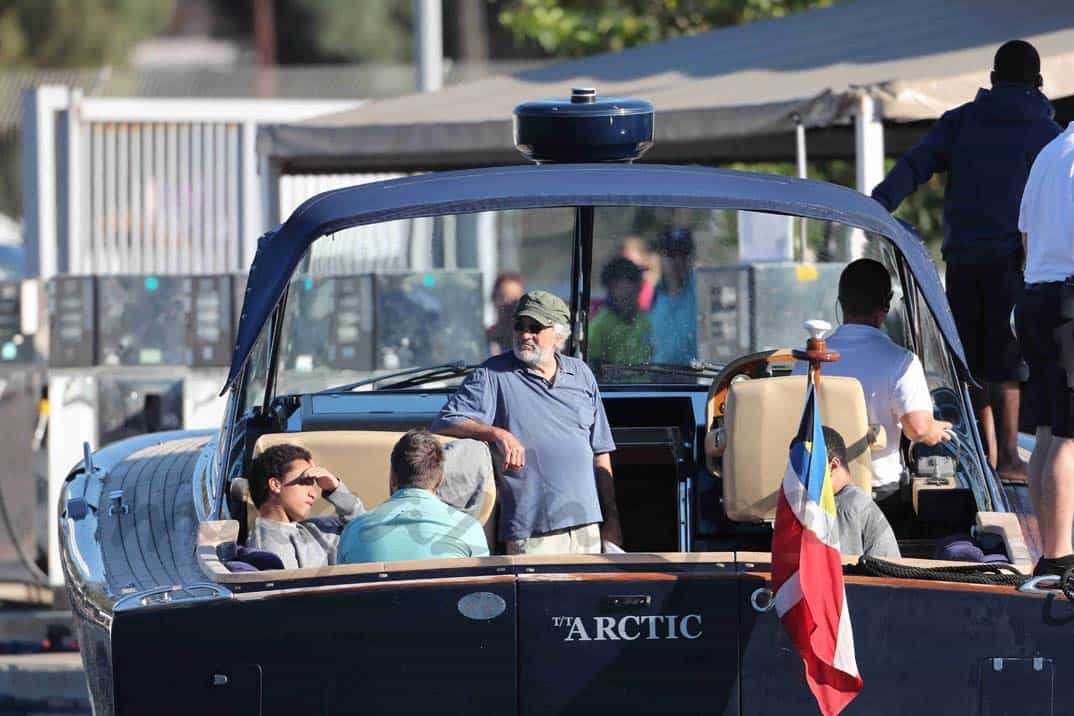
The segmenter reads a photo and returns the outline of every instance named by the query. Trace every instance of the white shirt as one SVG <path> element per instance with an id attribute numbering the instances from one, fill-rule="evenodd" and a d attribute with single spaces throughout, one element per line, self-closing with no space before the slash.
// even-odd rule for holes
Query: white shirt
<path id="1" fill-rule="evenodd" d="M 1025 282 L 1032 283 L 1061 281 L 1074 274 L 1074 122 L 1071 122 L 1065 131 L 1044 147 L 1038 155 L 1031 169 L 1022 198 L 1018 228 L 1027 235 L 1027 249 Z"/>
<path id="2" fill-rule="evenodd" d="M 900 419 L 905 414 L 916 411 L 927 411 L 931 414 L 933 405 L 922 365 L 916 355 L 894 343 L 885 333 L 874 327 L 858 324 L 847 324 L 839 327 L 827 340 L 827 349 L 841 353 L 839 361 L 822 364 L 822 375 L 854 377 L 862 384 L 869 423 L 883 426 L 886 434 L 886 444 L 884 448 L 872 451 L 873 488 L 899 483 L 902 471 L 899 449 L 899 441 L 902 429 Z M 800 360 L 793 371 L 804 376 L 808 364 Z"/>

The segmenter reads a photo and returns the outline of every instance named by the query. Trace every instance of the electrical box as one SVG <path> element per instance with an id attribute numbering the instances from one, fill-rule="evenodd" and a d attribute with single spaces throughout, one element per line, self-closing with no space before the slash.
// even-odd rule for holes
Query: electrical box
<path id="1" fill-rule="evenodd" d="M 228 275 L 189 276 L 185 275 L 121 275 L 97 277 L 98 362 L 105 366 L 223 366 L 229 363 L 232 333 L 232 289 Z"/>
<path id="2" fill-rule="evenodd" d="M 11 363 L 23 363 L 33 359 L 33 342 L 31 336 L 27 336 L 22 333 L 22 286 L 20 281 L 0 281 L 0 364 Z"/>
<path id="3" fill-rule="evenodd" d="M 353 274 L 301 279 L 292 282 L 287 301 L 298 304 L 296 309 L 286 311 L 292 319 L 301 318 L 301 323 L 289 323 L 283 330 L 290 344 L 285 353 L 290 364 L 286 368 L 297 371 L 309 370 L 318 367 L 358 371 L 371 371 L 374 367 L 374 304 L 372 275 Z"/>
<path id="4" fill-rule="evenodd" d="M 58 276 L 50 280 L 48 286 L 49 322 L 49 367 L 86 367 L 94 365 L 96 361 L 95 329 L 96 307 L 95 281 L 93 276 Z"/>
<path id="5" fill-rule="evenodd" d="M 837 299 L 839 278 L 845 263 L 801 264 L 786 262 L 760 262 L 730 266 L 696 268 L 698 319 L 698 356 L 702 361 L 724 362 L 745 354 L 772 348 L 803 346 L 807 337 L 801 323 L 810 319 L 823 319 L 837 326 Z"/>
<path id="6" fill-rule="evenodd" d="M 386 273 L 376 274 L 376 330 L 377 368 L 389 369 L 419 365 L 431 365 L 458 360 L 478 364 L 485 356 L 485 339 L 482 319 L 483 311 L 481 273 L 477 271 L 444 270 L 440 271 Z"/>

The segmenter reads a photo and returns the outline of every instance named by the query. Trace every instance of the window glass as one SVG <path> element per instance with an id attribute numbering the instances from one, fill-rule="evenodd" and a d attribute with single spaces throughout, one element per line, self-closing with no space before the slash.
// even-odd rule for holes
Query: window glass
<path id="1" fill-rule="evenodd" d="M 315 241 L 292 276 L 283 322 L 276 394 L 309 392 L 413 368 L 457 362 L 476 365 L 492 354 L 511 349 L 513 304 L 525 289 L 545 289 L 568 300 L 575 213 L 574 208 L 554 208 L 410 219 L 352 228 Z"/>
<path id="2" fill-rule="evenodd" d="M 604 382 L 693 382 L 709 378 L 678 369 L 691 366 L 718 366 L 743 355 L 772 348 L 798 347 L 808 337 L 801 324 L 807 319 L 822 319 L 837 325 L 837 282 L 853 241 L 868 242 L 841 224 L 757 212 L 636 207 L 597 208 L 596 213 L 587 360 Z M 803 252 L 800 239 L 804 229 L 806 240 Z"/>

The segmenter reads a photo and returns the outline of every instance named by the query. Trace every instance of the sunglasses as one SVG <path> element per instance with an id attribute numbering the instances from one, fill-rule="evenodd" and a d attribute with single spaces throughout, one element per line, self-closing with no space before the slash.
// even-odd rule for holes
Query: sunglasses
<path id="1" fill-rule="evenodd" d="M 514 331 L 522 333 L 539 333 L 549 327 L 533 321 L 520 319 L 514 322 Z"/>

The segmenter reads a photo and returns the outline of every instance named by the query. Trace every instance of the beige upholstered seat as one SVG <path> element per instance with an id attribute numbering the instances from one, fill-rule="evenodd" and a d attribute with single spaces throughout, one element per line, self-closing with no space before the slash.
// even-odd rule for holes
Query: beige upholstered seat
<path id="1" fill-rule="evenodd" d="M 737 521 L 774 520 L 778 493 L 788 463 L 790 443 L 798 429 L 804 404 L 807 384 L 805 376 L 786 376 L 738 382 L 731 384 L 725 408 L 724 423 L 726 447 L 722 460 L 724 506 L 729 517 Z M 820 385 L 822 422 L 840 432 L 846 442 L 852 481 L 870 495 L 872 474 L 867 412 L 861 384 L 855 378 L 823 376 Z"/>
<path id="2" fill-rule="evenodd" d="M 404 433 L 380 431 L 312 431 L 308 432 L 274 433 L 262 435 L 254 445 L 253 454 L 254 458 L 270 446 L 287 443 L 298 445 L 310 451 L 316 464 L 323 466 L 345 483 L 352 493 L 359 497 L 368 510 L 386 501 L 390 495 L 389 482 L 389 463 L 391 450 Z M 479 488 L 482 495 L 481 506 L 472 513 L 483 526 L 489 520 L 496 502 L 496 489 L 490 462 L 483 485 Z M 313 514 L 331 514 L 333 508 L 324 501 L 317 501 Z M 248 526 L 252 524 L 256 510 L 247 495 Z M 438 436 L 443 443 L 452 442 L 452 438 Z"/>

